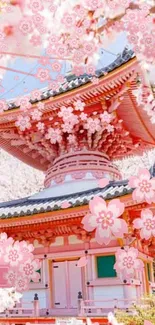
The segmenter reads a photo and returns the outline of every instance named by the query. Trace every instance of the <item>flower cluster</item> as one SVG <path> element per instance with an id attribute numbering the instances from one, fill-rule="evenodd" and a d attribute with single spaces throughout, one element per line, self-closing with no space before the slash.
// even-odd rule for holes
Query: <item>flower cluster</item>
<path id="1" fill-rule="evenodd" d="M 106 203 L 104 199 L 101 198 L 96 196 L 89 202 L 89 206 L 91 214 L 86 215 L 82 221 L 83 226 L 84 224 L 84 229 L 89 232 L 95 230 L 95 236 L 96 240 L 99 244 L 103 244 L 108 245 L 111 241 L 112 239 L 117 238 L 123 238 L 125 233 L 128 233 L 128 227 L 126 221 L 120 218 L 124 211 L 124 204 L 118 199 L 111 200 L 108 204 Z"/>
<path id="2" fill-rule="evenodd" d="M 15 289 L 11 288 L 3 288 L 5 289 L 0 288 L 0 302 L 1 300 L 0 309 L 0 313 L 2 313 L 7 309 L 11 309 L 13 308 L 15 304 L 19 302 L 19 300 L 22 296 L 21 294 L 16 292 Z"/>
<path id="3" fill-rule="evenodd" d="M 154 123 L 155 125 L 155 99 L 153 95 L 152 91 L 149 87 L 142 84 L 141 84 L 138 89 L 134 90 L 133 93 L 133 94 L 136 98 L 138 105 L 143 107 L 143 110 L 146 111 L 146 112 L 150 119 L 153 125 Z"/>
<path id="4" fill-rule="evenodd" d="M 43 47 L 46 53 L 45 64 L 50 64 L 48 58 L 54 57 L 54 61 L 51 66 L 54 72 L 61 72 L 61 63 L 58 61 L 65 58 L 72 60 L 73 71 L 76 75 L 86 72 L 94 75 L 95 68 L 99 58 L 98 52 L 107 42 L 107 38 L 111 38 L 116 37 L 121 30 L 127 32 L 127 37 L 135 52 L 140 58 L 153 63 L 155 56 L 154 36 L 155 32 L 154 15 L 154 1 L 148 1 L 135 0 L 131 7 L 131 0 L 84 0 L 81 4 L 80 0 L 73 1 L 71 0 L 66 0 L 59 3 L 55 0 L 41 2 L 41 0 L 15 0 L 5 6 L 1 12 L 0 49 L 3 51 L 7 49 L 9 53 L 24 53 L 23 49 L 25 49 L 27 58 L 32 53 L 37 55 L 42 52 Z M 47 68 L 38 68 L 36 76 L 42 82 L 50 79 L 50 75 Z M 1 58 L 6 65 L 8 64 L 8 59 L 3 54 Z M 29 54 L 27 52 L 27 48 L 29 48 Z M 10 54 L 9 59 L 13 59 Z M 82 69 L 85 64 L 86 69 Z"/>
<path id="5" fill-rule="evenodd" d="M 116 253 L 116 262 L 114 266 L 114 268 L 118 274 L 120 274 L 124 279 L 128 279 L 133 276 L 135 275 L 135 271 L 142 271 L 144 266 L 144 263 L 138 257 L 138 251 L 136 248 L 132 247 L 127 247 L 123 248 L 119 248 Z"/>
<path id="6" fill-rule="evenodd" d="M 7 267 L 8 270 L 5 274 L 5 278 L 8 287 L 15 287 L 18 292 L 22 292 L 28 290 L 29 286 L 30 280 L 36 281 L 38 282 L 40 277 L 38 272 L 35 272 L 40 268 L 40 264 L 39 260 L 35 259 L 32 253 L 34 249 L 33 245 L 29 244 L 25 241 L 15 241 L 11 238 L 8 238 L 6 233 L 0 233 L 0 264 Z"/>

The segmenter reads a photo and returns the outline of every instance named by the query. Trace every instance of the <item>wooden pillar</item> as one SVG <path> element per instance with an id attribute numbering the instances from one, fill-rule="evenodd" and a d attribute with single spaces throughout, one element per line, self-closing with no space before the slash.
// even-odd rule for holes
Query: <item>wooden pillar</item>
<path id="1" fill-rule="evenodd" d="M 85 250 L 86 248 L 85 253 L 87 254 L 87 258 L 88 262 L 86 268 L 86 276 L 87 292 L 87 297 L 85 297 L 89 300 L 93 299 L 93 288 L 94 287 L 90 286 L 90 282 L 93 280 L 92 271 L 92 257 L 89 253 L 90 243 L 88 240 L 85 244 Z"/>
<path id="2" fill-rule="evenodd" d="M 40 316 L 39 299 L 37 294 L 35 294 L 34 297 L 33 305 L 34 307 L 34 315 L 35 317 L 39 317 Z"/>
<path id="3" fill-rule="evenodd" d="M 48 309 L 48 311 L 51 307 L 50 302 L 51 302 L 50 291 L 51 290 L 50 285 L 51 285 L 50 282 L 50 277 L 49 273 L 51 270 L 50 271 L 50 266 L 46 253 L 44 256 L 43 264 L 44 280 L 45 286 L 46 292 L 45 290 L 46 300 L 46 309 Z"/>

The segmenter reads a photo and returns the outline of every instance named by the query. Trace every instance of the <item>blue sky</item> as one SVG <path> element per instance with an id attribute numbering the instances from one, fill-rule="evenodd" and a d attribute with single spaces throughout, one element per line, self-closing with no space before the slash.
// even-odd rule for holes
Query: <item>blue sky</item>
<path id="1" fill-rule="evenodd" d="M 0 93 L 0 99 L 11 99 L 29 93 L 34 89 L 39 88 L 44 88 L 48 86 L 47 82 L 42 83 L 35 78 L 31 76 L 27 76 L 23 74 L 8 71 L 5 75 L 3 80 L 1 84 L 4 87 L 5 91 Z M 96 68 L 101 68 L 106 66 L 115 60 L 118 54 L 122 52 L 124 48 L 127 44 L 127 41 L 124 33 L 119 35 L 116 41 L 112 43 L 110 47 L 104 50 L 103 46 L 103 54 L 100 53 L 100 59 L 98 63 L 98 67 Z M 15 69 L 30 73 L 36 74 L 35 73 L 40 65 L 37 61 L 33 60 L 25 60 L 18 58 L 16 61 L 10 62 L 9 67 Z M 69 71 L 69 64 L 64 62 L 62 70 L 63 75 Z M 54 79 L 56 75 L 51 70 L 51 79 Z M 48 65 L 47 68 L 51 68 Z"/>

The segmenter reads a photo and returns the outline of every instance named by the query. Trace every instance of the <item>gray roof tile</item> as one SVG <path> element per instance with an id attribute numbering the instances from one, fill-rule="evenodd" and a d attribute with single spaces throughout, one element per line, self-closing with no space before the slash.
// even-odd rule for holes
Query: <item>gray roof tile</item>
<path id="1" fill-rule="evenodd" d="M 97 195 L 105 199 L 111 199 L 132 193 L 133 189 L 128 186 L 128 180 L 121 181 L 112 181 L 104 188 L 97 188 L 78 193 L 57 197 L 53 197 L 41 199 L 33 199 L 29 200 L 30 196 L 22 199 L 15 200 L 8 202 L 4 202 L 0 204 L 0 219 L 8 219 L 14 217 L 22 217 L 26 215 L 31 215 L 53 211 L 62 210 L 61 206 L 63 202 L 67 200 L 71 204 L 71 208 L 80 206 L 87 205 L 92 198 Z M 152 177 L 155 177 L 155 164 L 150 170 Z"/>

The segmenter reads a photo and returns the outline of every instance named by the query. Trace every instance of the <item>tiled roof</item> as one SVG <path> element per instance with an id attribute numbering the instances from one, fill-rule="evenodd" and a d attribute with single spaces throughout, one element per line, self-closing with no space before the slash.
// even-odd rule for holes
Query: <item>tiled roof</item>
<path id="1" fill-rule="evenodd" d="M 30 197 L 25 198 L 2 203 L 0 205 L 0 219 L 9 219 L 15 217 L 22 217 L 37 214 L 49 212 L 53 211 L 64 210 L 61 206 L 64 201 L 70 202 L 70 208 L 87 205 L 92 198 L 96 195 L 101 197 L 107 200 L 116 198 L 132 193 L 133 189 L 128 186 L 128 180 L 124 180 L 122 181 L 111 181 L 106 187 L 102 188 L 97 188 L 73 194 L 57 197 L 53 197 L 41 199 L 33 199 Z M 151 176 L 155 178 L 155 163 L 150 170 Z"/>
<path id="2" fill-rule="evenodd" d="M 43 91 L 41 98 L 41 100 L 49 99 L 50 97 L 54 97 L 79 87 L 82 85 L 89 83 L 92 78 L 92 76 L 90 75 L 84 74 L 78 77 L 74 75 L 70 75 L 66 76 L 66 82 L 60 86 L 60 87 L 57 91 L 49 90 Z M 134 52 L 125 48 L 123 52 L 116 58 L 116 60 L 107 66 L 101 69 L 97 70 L 95 74 L 97 78 L 98 77 L 101 77 L 105 75 L 105 73 L 108 73 L 114 70 L 130 60 L 134 57 Z M 11 109 L 17 108 L 17 106 L 13 103 L 9 103 L 8 108 L 8 110 Z M 37 98 L 36 100 L 31 100 L 29 101 L 33 104 L 38 102 Z"/>
<path id="3" fill-rule="evenodd" d="M 89 202 L 95 195 L 100 196 L 107 200 L 122 196 L 128 194 L 132 192 L 132 189 L 128 185 L 128 181 L 120 181 L 118 182 L 110 182 L 109 185 L 102 189 L 100 188 L 95 189 L 73 194 L 54 198 L 34 199 L 29 200 L 29 197 L 22 199 L 12 201 L 3 203 L 0 204 L 0 219 L 4 219 L 8 218 L 31 215 L 53 211 L 62 210 L 61 206 L 64 201 L 69 202 L 71 208 L 80 206 L 87 205 Z"/>

